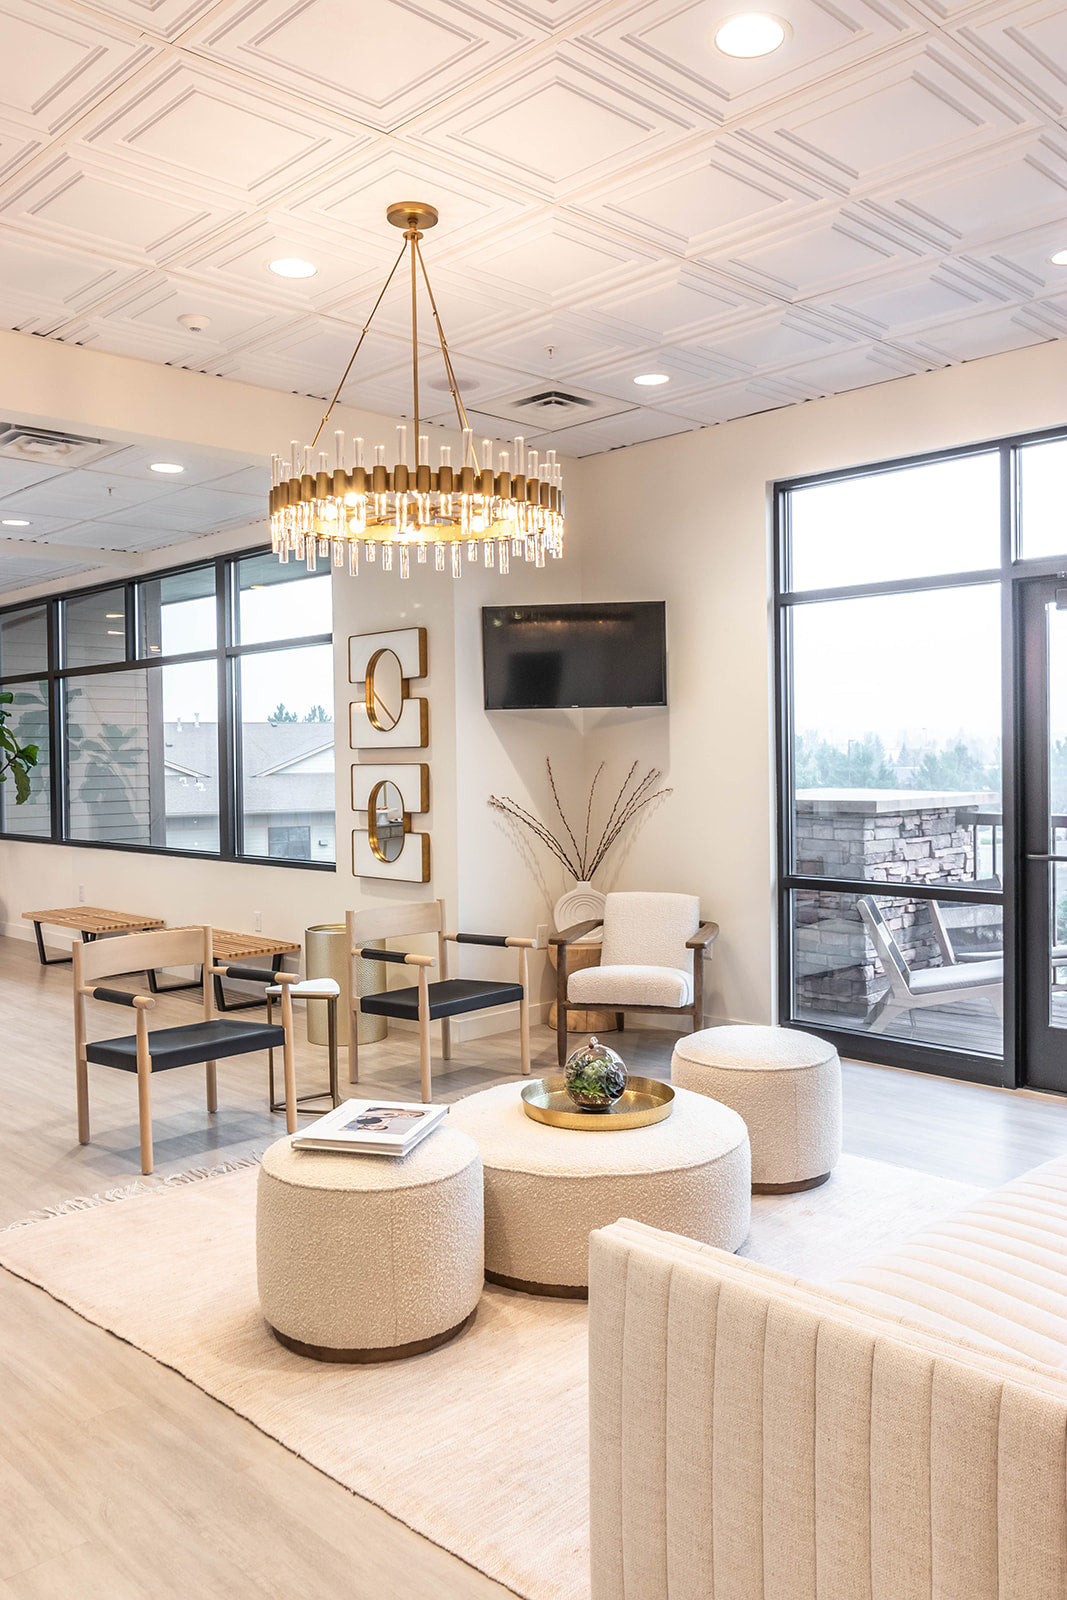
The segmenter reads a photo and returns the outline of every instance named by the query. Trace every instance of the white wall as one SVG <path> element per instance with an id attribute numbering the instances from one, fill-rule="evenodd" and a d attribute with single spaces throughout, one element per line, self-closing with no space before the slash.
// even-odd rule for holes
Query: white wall
<path id="1" fill-rule="evenodd" d="M 770 1021 L 774 1010 L 774 837 L 770 623 L 770 485 L 779 480 L 1067 423 L 1067 341 L 1053 343 L 791 407 L 680 437 L 586 459 L 569 472 L 568 523 L 581 539 L 585 600 L 666 598 L 668 607 L 670 713 L 590 714 L 588 761 L 608 751 L 616 764 L 635 757 L 665 768 L 674 793 L 639 832 L 622 862 L 612 863 L 620 886 L 698 891 L 705 913 L 721 923 L 721 936 L 707 973 L 710 1015 L 744 1021 Z M 863 662 L 842 662 L 843 672 L 870 670 Z"/>

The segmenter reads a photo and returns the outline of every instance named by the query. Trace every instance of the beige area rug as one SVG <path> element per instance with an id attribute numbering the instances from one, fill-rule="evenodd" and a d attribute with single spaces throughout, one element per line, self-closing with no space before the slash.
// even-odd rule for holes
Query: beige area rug
<path id="1" fill-rule="evenodd" d="M 264 1328 L 256 1297 L 254 1254 L 255 1169 L 246 1169 L 188 1184 L 126 1189 L 114 1204 L 92 1204 L 0 1234 L 0 1265 L 181 1374 L 318 1469 L 527 1600 L 583 1600 L 588 1593 L 586 1515 L 586 1309 L 583 1303 L 532 1298 L 489 1286 L 469 1332 L 436 1351 L 401 1363 L 351 1368 L 320 1365 L 286 1352 Z M 858 1157 L 845 1157 L 827 1186 L 803 1194 L 755 1198 L 752 1234 L 742 1253 L 796 1275 L 827 1280 L 964 1205 L 981 1190 Z"/>

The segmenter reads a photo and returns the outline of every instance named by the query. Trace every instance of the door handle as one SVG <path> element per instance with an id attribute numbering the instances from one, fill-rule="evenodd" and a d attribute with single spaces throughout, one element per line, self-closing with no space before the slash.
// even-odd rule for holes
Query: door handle
<path id="1" fill-rule="evenodd" d="M 1043 854 L 1038 854 L 1028 853 L 1025 858 L 1029 861 L 1051 863 L 1060 863 L 1067 864 L 1067 855 Z"/>

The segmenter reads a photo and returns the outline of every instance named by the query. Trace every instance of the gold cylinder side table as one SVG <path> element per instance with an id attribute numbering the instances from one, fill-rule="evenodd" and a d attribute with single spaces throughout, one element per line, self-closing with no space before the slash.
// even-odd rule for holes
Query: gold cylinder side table
<path id="1" fill-rule="evenodd" d="M 310 926 L 305 931 L 305 971 L 308 978 L 331 978 L 339 984 L 341 995 L 347 995 L 348 983 L 345 922 Z M 359 961 L 357 971 L 357 991 L 360 995 L 382 993 L 387 988 L 386 963 Z M 329 1038 L 327 1007 L 325 1001 L 307 1002 L 307 1036 L 310 1043 L 328 1046 Z M 382 1041 L 387 1035 L 387 1020 L 383 1017 L 360 1015 L 358 1031 L 359 1045 Z M 346 1004 L 338 1006 L 337 1046 L 347 1046 L 349 1039 L 349 1019 Z M 384 941 L 363 941 L 369 947 L 384 948 Z"/>

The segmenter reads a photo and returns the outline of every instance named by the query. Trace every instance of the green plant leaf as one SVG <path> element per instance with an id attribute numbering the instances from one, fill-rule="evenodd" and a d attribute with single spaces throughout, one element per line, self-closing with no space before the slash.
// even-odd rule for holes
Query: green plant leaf
<path id="1" fill-rule="evenodd" d="M 22 764 L 16 764 L 13 768 L 16 792 L 16 804 L 21 805 L 30 796 L 30 783 L 28 771 Z"/>

